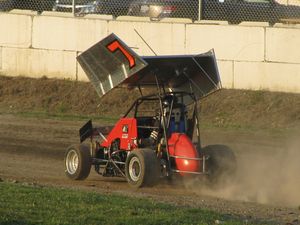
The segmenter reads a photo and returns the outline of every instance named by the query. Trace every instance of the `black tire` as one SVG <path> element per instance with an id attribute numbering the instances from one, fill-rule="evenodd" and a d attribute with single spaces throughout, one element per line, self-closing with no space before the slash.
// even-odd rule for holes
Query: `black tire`
<path id="1" fill-rule="evenodd" d="M 237 25 L 241 23 L 243 21 L 239 20 L 228 20 L 228 24 L 231 25 Z"/>
<path id="2" fill-rule="evenodd" d="M 216 183 L 220 181 L 224 181 L 225 179 L 227 180 L 234 177 L 236 172 L 237 163 L 236 162 L 236 158 L 233 152 L 228 146 L 222 145 L 208 145 L 202 149 L 202 151 L 205 155 L 209 157 L 206 163 L 207 167 L 206 167 L 209 173 L 209 181 Z"/>
<path id="3" fill-rule="evenodd" d="M 137 188 L 145 186 L 152 186 L 156 184 L 159 178 L 159 163 L 154 150 L 148 149 L 137 149 L 132 151 L 129 155 L 126 160 L 126 165 L 125 170 L 126 178 L 129 184 L 134 187 Z"/>
<path id="4" fill-rule="evenodd" d="M 75 180 L 83 180 L 87 178 L 90 172 L 91 167 L 92 163 L 89 147 L 85 145 L 81 144 L 82 145 L 73 145 L 68 148 L 65 154 L 64 164 L 65 166 L 65 173 L 68 178 Z"/>
<path id="5" fill-rule="evenodd" d="M 269 21 L 269 26 L 272 27 L 278 22 L 275 21 Z"/>

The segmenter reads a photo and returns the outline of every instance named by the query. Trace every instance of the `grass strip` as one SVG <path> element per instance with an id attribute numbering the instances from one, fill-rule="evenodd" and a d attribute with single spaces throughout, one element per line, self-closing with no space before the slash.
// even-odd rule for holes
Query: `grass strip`
<path id="1" fill-rule="evenodd" d="M 114 117 L 99 116 L 91 115 L 69 114 L 63 113 L 54 113 L 39 111 L 20 111 L 18 112 L 0 112 L 0 114 L 12 115 L 25 118 L 32 118 L 49 119 L 53 119 L 67 121 L 90 120 L 88 119 L 91 119 L 101 121 L 103 121 L 107 123 L 114 123 L 120 118 Z"/>
<path id="2" fill-rule="evenodd" d="M 99 123 L 109 125 L 113 125 L 121 118 L 113 115 L 111 117 L 105 116 L 88 115 L 74 114 L 61 113 L 53 112 L 52 113 L 44 111 L 24 111 L 8 112 L 0 111 L 0 115 L 12 115 L 23 118 L 51 119 L 65 121 L 87 121 L 91 119 Z M 215 124 L 214 122 L 208 121 L 200 121 L 200 129 L 204 131 L 205 130 L 212 131 L 216 130 L 221 131 L 232 131 L 249 132 L 256 133 L 259 131 L 260 133 L 267 134 L 274 136 L 280 136 L 285 135 L 289 136 L 289 135 L 300 131 L 298 127 L 275 128 L 273 127 L 261 127 L 251 126 L 243 124 L 235 123 Z"/>
<path id="3" fill-rule="evenodd" d="M 234 224 L 243 224 L 243 222 L 207 210 L 183 206 L 176 206 L 168 204 L 156 202 L 150 199 L 120 196 L 113 194 L 104 194 L 49 187 L 44 187 L 4 182 L 0 182 L 0 224 L 4 225 L 33 224 L 42 224 L 46 225 L 63 224 L 92 224 L 144 224 L 214 224 L 219 221 L 223 224 L 233 225 Z"/>

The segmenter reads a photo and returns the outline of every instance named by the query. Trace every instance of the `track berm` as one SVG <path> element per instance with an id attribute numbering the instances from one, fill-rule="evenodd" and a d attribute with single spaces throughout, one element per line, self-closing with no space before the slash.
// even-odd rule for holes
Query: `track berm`
<path id="1" fill-rule="evenodd" d="M 275 93 L 264 91 L 222 90 L 204 99 L 201 105 L 201 112 L 202 136 L 203 144 L 220 143 L 227 144 L 234 149 L 238 159 L 238 173 L 231 180 L 213 188 L 201 185 L 201 181 L 195 182 L 187 182 L 182 185 L 171 186 L 163 183 L 153 188 L 145 188 L 133 192 L 123 180 L 115 179 L 105 179 L 97 176 L 93 173 L 87 180 L 81 183 L 70 181 L 63 174 L 63 158 L 66 147 L 71 144 L 78 141 L 78 130 L 86 121 L 70 116 L 65 119 L 51 119 L 51 115 L 71 115 L 98 116 L 116 118 L 129 106 L 135 97 L 133 91 L 127 96 L 128 90 L 119 89 L 114 93 L 100 101 L 89 83 L 43 78 L 39 79 L 23 78 L 0 77 L 0 178 L 7 180 L 17 180 L 27 182 L 33 182 L 53 186 L 61 186 L 101 192 L 117 192 L 132 196 L 143 196 L 173 203 L 197 206 L 215 210 L 223 213 L 237 216 L 249 220 L 280 223 L 299 224 L 300 187 L 299 166 L 300 151 L 299 147 L 300 121 L 300 94 Z"/>

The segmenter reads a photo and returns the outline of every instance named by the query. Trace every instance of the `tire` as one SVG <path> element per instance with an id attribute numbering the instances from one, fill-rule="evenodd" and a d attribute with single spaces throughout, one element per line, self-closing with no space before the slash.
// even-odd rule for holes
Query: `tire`
<path id="1" fill-rule="evenodd" d="M 159 163 L 154 150 L 148 149 L 137 149 L 132 151 L 129 155 L 126 160 L 125 172 L 128 183 L 133 187 L 137 188 L 145 186 L 152 186 L 156 184 L 159 178 Z"/>
<path id="2" fill-rule="evenodd" d="M 231 25 L 237 25 L 241 23 L 243 21 L 239 20 L 228 20 L 228 24 Z"/>
<path id="3" fill-rule="evenodd" d="M 65 166 L 65 172 L 66 176 L 73 180 L 83 180 L 87 178 L 90 172 L 91 167 L 92 163 L 89 147 L 81 144 L 82 145 L 73 145 L 68 148 L 65 154 L 64 164 Z"/>
<path id="4" fill-rule="evenodd" d="M 272 27 L 278 22 L 275 21 L 269 21 L 269 26 Z"/>
<path id="5" fill-rule="evenodd" d="M 208 145 L 202 149 L 203 153 L 207 156 L 209 156 L 208 160 L 207 161 L 207 167 L 209 174 L 208 176 L 209 180 L 213 183 L 218 183 L 216 182 L 227 180 L 234 177 L 236 172 L 236 158 L 233 152 L 228 146 L 222 145 Z"/>

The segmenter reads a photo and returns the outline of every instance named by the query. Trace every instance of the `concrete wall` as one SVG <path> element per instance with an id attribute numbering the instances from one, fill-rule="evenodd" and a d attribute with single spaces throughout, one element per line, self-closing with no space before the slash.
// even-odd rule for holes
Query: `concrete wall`
<path id="1" fill-rule="evenodd" d="M 273 27 L 268 27 L 267 23 L 255 23 L 245 22 L 239 25 L 229 25 L 225 22 L 211 21 L 204 21 L 192 23 L 189 19 L 165 19 L 160 22 L 151 22 L 149 18 L 123 17 L 113 20 L 111 16 L 87 16 L 80 18 L 73 18 L 70 14 L 46 12 L 40 16 L 33 12 L 15 10 L 10 13 L 0 13 L 0 73 L 5 75 L 39 77 L 43 76 L 87 81 L 86 77 L 76 60 L 77 55 L 112 32 L 116 34 L 140 55 L 154 55 L 151 51 L 134 31 L 135 28 L 159 55 L 174 54 L 198 54 L 214 48 L 218 61 L 223 87 L 230 88 L 279 91 L 300 93 L 300 25 L 289 25 L 277 24 Z"/>

